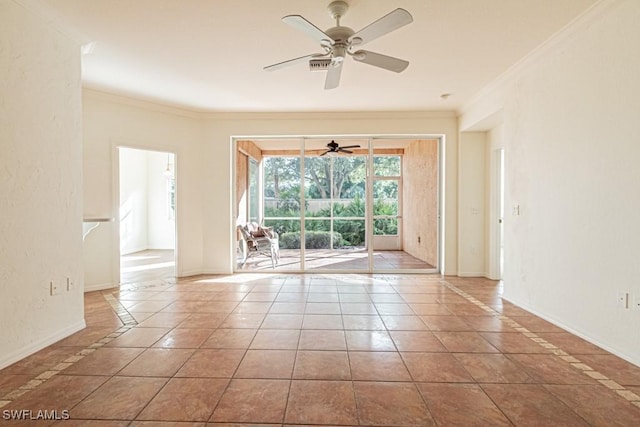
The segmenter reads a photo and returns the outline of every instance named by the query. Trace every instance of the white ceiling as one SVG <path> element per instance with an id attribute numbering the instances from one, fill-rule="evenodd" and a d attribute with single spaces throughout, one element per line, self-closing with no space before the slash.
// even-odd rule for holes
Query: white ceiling
<path id="1" fill-rule="evenodd" d="M 94 53 L 82 56 L 83 80 L 86 87 L 199 111 L 261 112 L 354 111 L 407 111 L 458 110 L 476 93 L 594 4 L 596 0 L 347 0 L 351 8 L 340 23 L 357 31 L 400 6 L 413 14 L 414 22 L 366 45 L 366 49 L 411 61 L 408 69 L 398 74 L 346 59 L 340 87 L 327 91 L 323 89 L 325 72 L 309 72 L 305 63 L 273 72 L 263 71 L 264 66 L 296 57 L 321 51 L 314 40 L 281 21 L 284 15 L 300 14 L 323 30 L 335 25 L 326 9 L 328 0 L 40 0 L 55 11 L 61 20 L 95 43 Z M 444 101 L 440 96 L 446 92 L 452 95 Z"/>

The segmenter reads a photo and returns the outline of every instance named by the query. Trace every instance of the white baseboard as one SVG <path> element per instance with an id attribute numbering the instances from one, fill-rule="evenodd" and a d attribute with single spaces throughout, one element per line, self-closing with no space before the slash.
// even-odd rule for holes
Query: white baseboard
<path id="1" fill-rule="evenodd" d="M 457 276 L 458 275 L 460 277 L 487 277 L 487 276 L 486 272 L 458 272 Z"/>
<path id="2" fill-rule="evenodd" d="M 640 367 L 640 359 L 638 355 L 630 355 L 620 352 L 620 351 L 609 346 L 580 331 L 574 329 L 555 319 L 549 317 L 526 305 L 506 297 L 502 296 L 503 299 L 537 316 L 565 330 L 570 333 L 579 337 L 590 343 L 595 345 L 629 362 Z"/>
<path id="3" fill-rule="evenodd" d="M 176 272 L 176 277 L 181 278 L 185 278 L 199 275 L 204 274 L 209 274 L 204 272 L 201 270 L 188 270 L 186 271 Z"/>
<path id="4" fill-rule="evenodd" d="M 211 270 L 206 269 L 202 270 L 192 270 L 182 271 L 177 273 L 177 277 L 182 278 L 190 277 L 194 276 L 203 275 L 232 275 L 234 271 Z"/>
<path id="5" fill-rule="evenodd" d="M 149 248 L 145 246 L 141 246 L 139 247 L 135 247 L 122 252 L 121 253 L 120 255 L 123 256 L 131 254 L 138 252 L 144 251 L 149 249 Z"/>
<path id="6" fill-rule="evenodd" d="M 235 273 L 232 271 L 224 270 L 204 270 L 200 272 L 197 274 L 216 275 L 232 275 Z"/>
<path id="7" fill-rule="evenodd" d="M 83 319 L 47 337 L 41 339 L 0 358 L 0 370 L 40 350 L 65 338 L 80 330 L 84 329 L 86 325 L 84 318 Z"/>
<path id="8" fill-rule="evenodd" d="M 119 285 L 118 284 L 108 283 L 104 283 L 100 284 L 93 284 L 89 285 L 85 284 L 84 290 L 85 294 L 87 292 L 99 291 L 118 287 Z"/>

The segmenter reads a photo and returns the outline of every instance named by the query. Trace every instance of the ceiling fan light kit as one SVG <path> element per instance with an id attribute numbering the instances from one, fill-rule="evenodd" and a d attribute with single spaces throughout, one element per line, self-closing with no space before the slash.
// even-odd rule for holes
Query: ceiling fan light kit
<path id="1" fill-rule="evenodd" d="M 408 61 L 385 55 L 355 48 L 411 23 L 413 19 L 410 13 L 403 9 L 398 8 L 357 32 L 350 28 L 340 25 L 340 20 L 346 13 L 349 6 L 345 1 L 334 1 L 328 5 L 329 15 L 336 21 L 336 26 L 323 31 L 300 15 L 289 15 L 282 18 L 284 22 L 311 37 L 319 43 L 324 52 L 311 54 L 289 60 L 264 67 L 266 71 L 274 71 L 300 62 L 309 61 L 309 67 L 311 71 L 327 70 L 325 89 L 333 89 L 339 85 L 342 68 L 345 58 L 350 55 L 355 61 L 360 62 L 398 73 L 403 71 L 409 65 Z"/>

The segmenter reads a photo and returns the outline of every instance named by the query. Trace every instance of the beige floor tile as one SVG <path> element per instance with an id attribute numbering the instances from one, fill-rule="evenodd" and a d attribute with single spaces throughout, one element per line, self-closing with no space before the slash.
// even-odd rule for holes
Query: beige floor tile
<path id="1" fill-rule="evenodd" d="M 351 380 L 351 372 L 348 355 L 346 351 L 298 351 L 296 358 L 293 378 L 298 379 L 340 380 Z"/>
<path id="2" fill-rule="evenodd" d="M 231 378 L 235 372 L 245 354 L 245 350 L 235 349 L 199 349 L 194 352 L 175 375 L 176 377 L 209 378 Z"/>
<path id="3" fill-rule="evenodd" d="M 398 352 L 349 352 L 349 358 L 353 380 L 358 381 L 410 381 L 411 378 Z"/>
<path id="4" fill-rule="evenodd" d="M 379 382 L 354 382 L 355 393 L 360 425 L 381 426 L 432 426 L 436 425 L 415 384 L 403 382 L 399 383 Z"/>
<path id="5" fill-rule="evenodd" d="M 301 350 L 347 350 L 345 332 L 341 330 L 302 330 L 300 336 L 298 348 Z"/>
<path id="6" fill-rule="evenodd" d="M 146 350 L 117 374 L 123 376 L 169 377 L 173 376 L 189 358 L 195 350 L 191 349 L 177 349 L 155 348 L 151 348 Z"/>
<path id="7" fill-rule="evenodd" d="M 172 378 L 136 418 L 140 420 L 175 421 L 207 421 L 211 416 L 217 404 L 229 381 L 225 379 L 185 378 Z"/>
<path id="8" fill-rule="evenodd" d="M 351 381 L 323 381 L 293 380 L 290 387 L 289 402 L 287 406 L 285 422 L 291 424 L 319 424 L 342 425 L 354 425 L 358 423 L 356 406 L 353 387 Z"/>
<path id="9" fill-rule="evenodd" d="M 212 422 L 265 424 L 272 423 L 280 424 L 283 422 L 290 385 L 290 380 L 237 379 L 233 379 L 223 395 L 210 420 Z"/>
<path id="10" fill-rule="evenodd" d="M 447 426 L 512 426 L 510 422 L 478 385 L 473 384 L 419 383 L 418 387 L 427 403 L 431 413 L 438 425 Z"/>
<path id="11" fill-rule="evenodd" d="M 295 351 L 287 350 L 248 350 L 238 368 L 234 376 L 240 378 L 290 379 L 292 375 L 296 353 Z"/>
<path id="12" fill-rule="evenodd" d="M 133 420 L 167 382 L 167 378 L 129 377 L 113 377 L 71 410 L 74 417 L 88 419 L 100 419 Z"/>

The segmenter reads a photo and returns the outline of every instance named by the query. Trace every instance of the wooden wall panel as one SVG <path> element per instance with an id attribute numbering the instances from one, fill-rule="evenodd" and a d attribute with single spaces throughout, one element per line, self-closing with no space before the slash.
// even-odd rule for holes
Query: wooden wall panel
<path id="1" fill-rule="evenodd" d="M 438 140 L 416 140 L 404 149 L 403 165 L 403 250 L 408 253 L 434 266 L 438 264 L 438 218 Z"/>
<path id="2" fill-rule="evenodd" d="M 249 156 L 260 163 L 263 157 L 262 152 L 256 144 L 248 140 L 237 141 L 236 172 L 236 195 L 237 211 L 238 215 L 237 219 L 237 223 L 246 223 L 248 219 L 247 200 L 249 189 L 248 175 L 249 171 Z"/>
<path id="3" fill-rule="evenodd" d="M 248 179 L 248 163 L 249 159 L 247 155 L 239 151 L 238 152 L 236 158 L 236 187 L 237 219 L 237 223 L 246 223 L 248 214 L 247 209 Z"/>
<path id="4" fill-rule="evenodd" d="M 242 152 L 246 155 L 248 155 L 256 160 L 260 163 L 262 159 L 263 154 L 260 148 L 255 144 L 251 141 L 245 140 L 237 141 L 238 152 Z"/>

